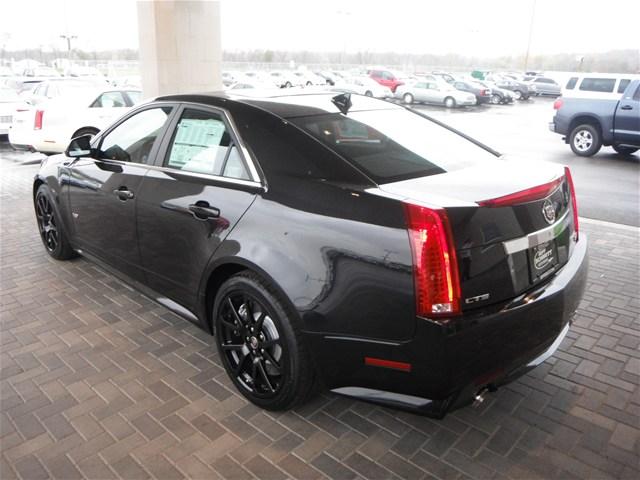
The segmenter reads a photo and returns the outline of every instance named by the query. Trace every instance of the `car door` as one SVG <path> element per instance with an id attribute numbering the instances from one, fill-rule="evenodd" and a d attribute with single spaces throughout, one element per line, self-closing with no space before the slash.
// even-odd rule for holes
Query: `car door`
<path id="1" fill-rule="evenodd" d="M 74 237 L 79 247 L 91 253 L 132 278 L 143 281 L 145 276 L 140 267 L 135 213 L 140 184 L 157 151 L 161 135 L 166 127 L 174 106 L 157 104 L 135 112 L 97 138 L 95 158 L 79 158 L 68 167 L 68 179 L 67 183 L 69 203 L 72 214 L 72 225 Z"/>
<path id="2" fill-rule="evenodd" d="M 162 153 L 143 181 L 138 197 L 137 213 L 139 238 L 142 264 L 146 272 L 149 286 L 158 292 L 189 309 L 196 306 L 202 274 L 215 251 L 254 200 L 256 194 L 262 188 L 251 161 L 231 126 L 228 115 L 223 110 L 190 105 L 180 108 L 162 144 Z"/>
<path id="3" fill-rule="evenodd" d="M 622 143 L 640 146 L 640 85 L 638 85 L 635 90 L 624 95 L 619 104 L 616 111 L 614 123 L 616 143 Z"/>
<path id="4" fill-rule="evenodd" d="M 426 85 L 427 87 L 426 91 L 428 102 L 438 104 L 442 103 L 443 99 L 443 94 L 442 92 L 436 83 L 429 82 L 428 81 Z"/>

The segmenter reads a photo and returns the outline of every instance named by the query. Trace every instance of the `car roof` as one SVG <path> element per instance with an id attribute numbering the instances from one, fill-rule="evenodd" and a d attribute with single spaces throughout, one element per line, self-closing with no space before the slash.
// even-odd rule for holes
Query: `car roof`
<path id="1" fill-rule="evenodd" d="M 234 91 L 193 94 L 183 94 L 158 97 L 155 101 L 171 101 L 197 103 L 225 108 L 232 108 L 234 103 L 240 103 L 261 109 L 283 118 L 288 118 L 335 113 L 340 113 L 338 107 L 331 100 L 339 94 L 325 91 L 314 93 L 305 93 L 293 94 L 277 89 L 273 90 L 265 91 L 258 90 L 243 92 Z M 351 98 L 352 104 L 350 111 L 379 110 L 398 110 L 404 108 L 394 104 L 362 95 L 352 94 Z"/>

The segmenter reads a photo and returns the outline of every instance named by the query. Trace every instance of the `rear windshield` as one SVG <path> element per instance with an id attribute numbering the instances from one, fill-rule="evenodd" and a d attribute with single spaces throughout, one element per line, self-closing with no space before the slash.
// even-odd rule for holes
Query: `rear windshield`
<path id="1" fill-rule="evenodd" d="M 413 178 L 435 175 L 470 167 L 488 159 L 496 159 L 493 154 L 458 135 L 431 121 L 409 111 L 408 110 L 379 110 L 350 112 L 346 115 L 336 113 L 305 117 L 291 118 L 292 122 L 338 153 L 377 183 L 381 184 Z"/>

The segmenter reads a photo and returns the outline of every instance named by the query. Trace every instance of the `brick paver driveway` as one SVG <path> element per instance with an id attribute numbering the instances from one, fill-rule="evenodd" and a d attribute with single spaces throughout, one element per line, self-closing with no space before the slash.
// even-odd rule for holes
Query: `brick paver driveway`
<path id="1" fill-rule="evenodd" d="M 288 413 L 267 413 L 249 404 L 234 391 L 206 334 L 135 292 L 84 259 L 58 263 L 48 257 L 40 244 L 31 207 L 31 180 L 36 168 L 0 160 L 1 322 L 1 478 L 183 478 L 425 478 L 639 478 L 640 351 L 638 231 L 583 222 L 582 229 L 590 235 L 591 266 L 588 290 L 571 331 L 556 355 L 528 376 L 490 396 L 480 408 L 459 410 L 441 422 L 324 393 L 304 407 Z"/>

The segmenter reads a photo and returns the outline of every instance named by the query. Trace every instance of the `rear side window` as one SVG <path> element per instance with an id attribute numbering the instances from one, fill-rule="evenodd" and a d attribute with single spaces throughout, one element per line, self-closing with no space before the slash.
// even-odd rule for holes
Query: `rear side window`
<path id="1" fill-rule="evenodd" d="M 579 89 L 582 91 L 588 91 L 606 93 L 613 93 L 616 81 L 615 79 L 601 78 L 584 78 L 581 83 Z"/>
<path id="2" fill-rule="evenodd" d="M 336 114 L 327 114 L 289 119 L 346 159 L 377 183 L 381 184 L 413 178 L 440 174 L 479 164 L 486 160 L 496 160 L 494 155 L 471 142 L 425 118 L 405 110 L 370 110 L 350 112 L 346 115 Z"/>
<path id="3" fill-rule="evenodd" d="M 565 88 L 569 90 L 570 90 L 574 89 L 577 83 L 578 77 L 571 77 L 568 81 Z"/>
<path id="4" fill-rule="evenodd" d="M 618 87 L 617 92 L 618 93 L 622 94 L 625 91 L 631 80 L 629 79 L 621 79 Z"/>
<path id="5" fill-rule="evenodd" d="M 171 145 L 166 160 L 166 166 L 168 167 L 196 173 L 201 173 L 219 176 L 226 172 L 228 176 L 241 179 L 249 179 L 246 169 L 221 116 L 217 113 L 186 109 L 182 115 L 174 133 Z"/>

